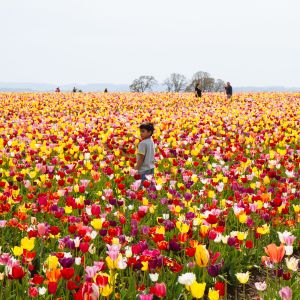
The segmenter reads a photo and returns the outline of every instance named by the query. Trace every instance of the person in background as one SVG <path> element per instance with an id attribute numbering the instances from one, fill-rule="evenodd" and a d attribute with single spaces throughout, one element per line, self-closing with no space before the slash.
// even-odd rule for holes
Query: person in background
<path id="1" fill-rule="evenodd" d="M 106 89 L 105 87 L 104 93 L 108 93 L 107 87 Z"/>
<path id="2" fill-rule="evenodd" d="M 60 92 L 60 88 L 58 86 L 55 91 L 56 92 Z"/>
<path id="3" fill-rule="evenodd" d="M 73 91 L 74 94 L 75 92 L 76 94 L 77 90 L 74 86 Z"/>
<path id="4" fill-rule="evenodd" d="M 232 97 L 233 91 L 232 87 L 230 83 L 231 82 L 227 82 L 227 85 L 224 87 L 226 92 L 227 99 L 230 99 Z"/>
<path id="5" fill-rule="evenodd" d="M 202 96 L 202 92 L 201 87 L 199 82 L 198 82 L 195 87 L 195 95 L 197 98 L 201 98 Z"/>
<path id="6" fill-rule="evenodd" d="M 154 130 L 154 125 L 151 123 L 147 122 L 142 124 L 139 127 L 142 141 L 139 143 L 138 148 L 136 169 L 141 177 L 142 182 L 143 182 L 147 179 L 146 175 L 154 175 L 155 161 L 155 146 L 152 137 Z"/>

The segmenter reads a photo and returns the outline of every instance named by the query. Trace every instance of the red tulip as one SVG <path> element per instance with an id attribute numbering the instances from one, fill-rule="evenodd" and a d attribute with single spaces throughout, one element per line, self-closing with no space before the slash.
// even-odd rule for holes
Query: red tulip
<path id="1" fill-rule="evenodd" d="M 68 280 L 72 278 L 74 274 L 75 273 L 74 268 L 64 268 L 61 270 L 61 274 L 64 279 Z"/>
<path id="2" fill-rule="evenodd" d="M 84 193 L 85 191 L 85 187 L 84 186 L 80 186 L 79 189 L 79 193 Z"/>
<path id="3" fill-rule="evenodd" d="M 166 287 L 165 283 L 156 283 L 155 285 L 150 288 L 150 292 L 159 298 L 164 298 L 166 295 Z"/>
<path id="4" fill-rule="evenodd" d="M 108 276 L 106 276 L 98 275 L 96 278 L 96 282 L 98 286 L 103 287 L 107 285 L 108 283 Z"/>
<path id="5" fill-rule="evenodd" d="M 15 279 L 20 279 L 24 277 L 25 275 L 25 273 L 22 267 L 20 266 L 13 266 L 12 269 L 12 277 Z"/>
<path id="6" fill-rule="evenodd" d="M 89 244 L 86 242 L 82 242 L 84 243 L 80 243 L 79 247 L 82 252 L 85 253 L 87 252 L 89 248 Z"/>
<path id="7" fill-rule="evenodd" d="M 150 187 L 151 183 L 149 181 L 145 180 L 144 182 L 143 180 L 143 186 L 146 188 Z"/>
<path id="8" fill-rule="evenodd" d="M 31 298 L 33 298 L 38 297 L 39 293 L 38 292 L 38 288 L 36 287 L 29 287 L 28 294 Z"/>
<path id="9" fill-rule="evenodd" d="M 49 282 L 48 285 L 48 290 L 49 294 L 55 294 L 57 290 L 58 284 L 57 282 Z"/>
<path id="10" fill-rule="evenodd" d="M 58 226 L 51 226 L 50 231 L 51 234 L 55 236 L 60 232 L 60 230 Z"/>
<path id="11" fill-rule="evenodd" d="M 93 204 L 91 208 L 91 212 L 93 216 L 99 216 L 101 212 L 101 207 L 99 205 Z"/>
<path id="12" fill-rule="evenodd" d="M 219 296 L 223 297 L 225 294 L 225 283 L 223 282 L 216 282 L 214 288 L 215 286 L 215 289 L 219 291 Z"/>
<path id="13" fill-rule="evenodd" d="M 185 251 L 187 256 L 192 257 L 194 257 L 196 250 L 195 248 L 186 248 Z"/>
<path id="14" fill-rule="evenodd" d="M 245 244 L 246 248 L 250 249 L 253 248 L 253 241 L 251 240 L 247 240 Z"/>
<path id="15" fill-rule="evenodd" d="M 38 285 L 42 284 L 44 280 L 43 276 L 42 276 L 38 274 L 34 274 L 34 276 L 31 280 L 32 283 Z"/>
<path id="16" fill-rule="evenodd" d="M 209 214 L 208 218 L 206 218 L 206 221 L 210 224 L 216 224 L 218 222 L 218 218 L 215 216 L 217 215 Z"/>
<path id="17" fill-rule="evenodd" d="M 78 288 L 78 287 L 74 281 L 68 281 L 67 284 L 67 289 L 70 290 L 74 290 Z"/>

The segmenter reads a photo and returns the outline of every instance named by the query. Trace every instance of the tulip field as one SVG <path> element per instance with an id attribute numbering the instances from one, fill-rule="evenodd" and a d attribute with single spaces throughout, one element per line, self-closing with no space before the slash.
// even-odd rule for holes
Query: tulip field
<path id="1" fill-rule="evenodd" d="M 0 299 L 70 299 L 81 300 L 114 299 L 131 300 L 254 299 L 300 299 L 300 263 L 300 93 L 267 93 L 237 94 L 228 100 L 222 93 L 206 94 L 200 99 L 189 93 L 0 93 Z M 156 161 L 155 174 L 142 183 L 135 169 L 137 146 L 140 141 L 139 126 L 144 121 L 153 122 L 155 127 L 153 138 L 156 148 Z"/>

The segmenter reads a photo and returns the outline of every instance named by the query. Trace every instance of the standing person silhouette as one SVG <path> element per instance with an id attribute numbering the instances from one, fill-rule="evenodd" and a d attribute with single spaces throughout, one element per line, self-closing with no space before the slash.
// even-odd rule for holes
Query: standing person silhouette
<path id="1" fill-rule="evenodd" d="M 230 83 L 231 82 L 227 82 L 227 85 L 224 87 L 226 92 L 227 99 L 230 99 L 232 97 L 233 91 L 232 87 Z"/>
<path id="2" fill-rule="evenodd" d="M 75 92 L 76 94 L 77 90 L 74 86 L 73 91 L 74 94 Z"/>
<path id="3" fill-rule="evenodd" d="M 197 98 L 201 98 L 202 96 L 202 92 L 201 87 L 199 82 L 198 82 L 195 87 L 195 95 Z"/>
<path id="4" fill-rule="evenodd" d="M 107 87 L 106 89 L 105 87 L 104 93 L 108 93 Z"/>

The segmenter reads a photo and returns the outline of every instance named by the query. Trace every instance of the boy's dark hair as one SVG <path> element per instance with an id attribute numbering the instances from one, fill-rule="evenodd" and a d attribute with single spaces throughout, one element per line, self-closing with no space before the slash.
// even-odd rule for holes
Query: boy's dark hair
<path id="1" fill-rule="evenodd" d="M 143 123 L 139 126 L 139 129 L 144 129 L 152 133 L 150 134 L 152 135 L 154 131 L 154 127 L 153 123 L 147 122 Z"/>

